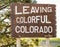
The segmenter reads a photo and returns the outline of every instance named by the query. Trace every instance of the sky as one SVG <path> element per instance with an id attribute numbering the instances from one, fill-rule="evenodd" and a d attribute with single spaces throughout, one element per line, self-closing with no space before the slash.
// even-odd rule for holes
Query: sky
<path id="1" fill-rule="evenodd" d="M 56 6 L 56 26 L 57 38 L 60 38 L 60 0 L 36 0 L 37 2 L 37 4 L 55 4 Z"/>

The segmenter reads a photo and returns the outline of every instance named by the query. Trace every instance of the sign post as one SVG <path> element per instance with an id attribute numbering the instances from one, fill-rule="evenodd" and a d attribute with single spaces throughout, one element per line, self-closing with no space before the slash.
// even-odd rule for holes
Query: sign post
<path id="1" fill-rule="evenodd" d="M 13 3 L 11 4 L 11 24 L 12 24 L 12 27 L 11 28 L 12 28 L 12 37 L 15 37 L 15 38 L 20 38 L 20 37 L 45 37 L 46 38 L 45 36 L 47 35 L 47 36 L 50 35 L 49 39 L 51 37 L 56 37 L 56 16 L 55 16 L 55 10 L 57 9 L 55 8 L 56 6 L 54 4 L 19 4 L 19 3 Z M 17 47 L 21 45 L 19 45 L 20 43 L 19 43 L 19 39 L 17 39 Z M 46 41 L 46 42 L 48 42 Z M 18 43 L 19 43 L 19 44 Z"/>
<path id="2" fill-rule="evenodd" d="M 20 40 L 19 38 L 16 38 L 16 47 L 21 47 Z"/>
<path id="3" fill-rule="evenodd" d="M 46 47 L 51 47 L 50 42 L 50 37 L 52 36 L 48 35 L 44 37 L 46 37 Z"/>
<path id="4" fill-rule="evenodd" d="M 48 38 L 46 38 L 46 47 L 50 47 L 50 39 Z"/>

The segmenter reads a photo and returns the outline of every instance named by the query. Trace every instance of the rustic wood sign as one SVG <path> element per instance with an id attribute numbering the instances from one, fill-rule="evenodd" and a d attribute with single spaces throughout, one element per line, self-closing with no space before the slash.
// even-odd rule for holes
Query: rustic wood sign
<path id="1" fill-rule="evenodd" d="M 23 37 L 43 37 L 47 36 L 52 37 L 56 37 L 56 23 L 55 10 L 56 10 L 55 7 L 57 7 L 53 4 L 22 4 L 16 3 L 12 3 L 11 6 L 11 19 L 12 23 L 11 21 L 12 27 L 11 26 L 12 32 L 12 36 L 16 38 Z"/>

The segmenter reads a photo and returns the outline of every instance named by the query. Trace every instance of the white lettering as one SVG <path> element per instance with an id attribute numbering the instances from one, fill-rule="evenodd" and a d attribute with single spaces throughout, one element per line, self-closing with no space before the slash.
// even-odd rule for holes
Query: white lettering
<path id="1" fill-rule="evenodd" d="M 27 12 L 27 8 L 28 10 L 29 6 L 23 6 L 23 14 L 29 14 L 29 12 Z"/>

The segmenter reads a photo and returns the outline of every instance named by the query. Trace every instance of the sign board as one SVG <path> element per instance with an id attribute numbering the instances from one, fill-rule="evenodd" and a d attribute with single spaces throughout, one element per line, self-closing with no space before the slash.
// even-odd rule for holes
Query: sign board
<path id="1" fill-rule="evenodd" d="M 11 20 L 12 28 L 11 26 L 12 32 L 12 36 L 16 38 L 23 37 L 45 37 L 47 35 L 48 36 L 49 35 L 51 37 L 56 37 L 56 16 L 55 18 L 56 13 L 55 12 L 56 8 L 54 7 L 57 7 L 53 4 L 21 4 L 17 3 L 13 3 L 9 6 L 11 6 Z"/>

